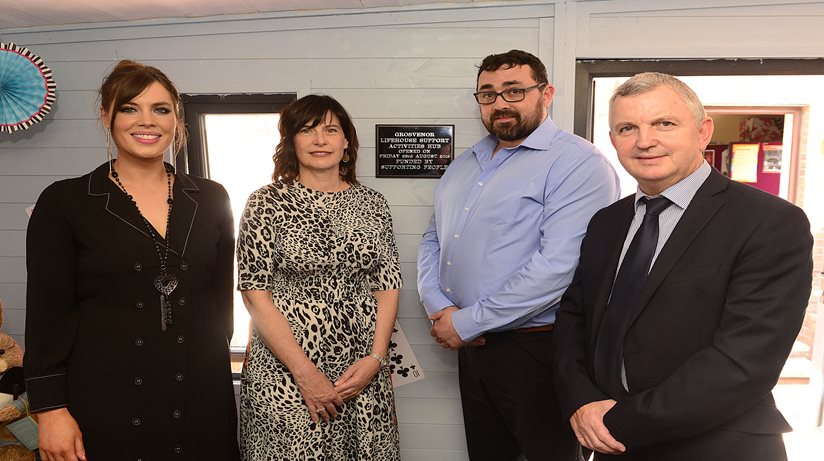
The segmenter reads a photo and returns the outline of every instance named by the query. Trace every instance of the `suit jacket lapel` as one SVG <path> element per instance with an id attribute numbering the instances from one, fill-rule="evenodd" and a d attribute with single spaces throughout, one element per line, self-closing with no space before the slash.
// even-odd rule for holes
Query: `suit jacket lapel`
<path id="1" fill-rule="evenodd" d="M 623 199 L 613 212 L 617 215 L 613 218 L 606 218 L 605 221 L 615 223 L 607 228 L 606 235 L 600 236 L 603 240 L 603 253 L 597 252 L 595 256 L 604 255 L 604 267 L 607 272 L 600 279 L 601 285 L 597 287 L 593 323 L 595 329 L 592 333 L 596 336 L 603 315 L 607 307 L 618 268 L 619 261 L 625 239 L 635 213 L 635 198 L 634 194 Z"/>
<path id="2" fill-rule="evenodd" d="M 132 230 L 137 232 L 146 238 L 151 239 L 145 224 L 137 209 L 127 195 L 118 190 L 117 186 L 108 178 L 109 167 L 107 162 L 96 169 L 90 174 L 88 186 L 88 194 L 92 196 L 105 197 L 104 207 L 106 211 L 112 215 Z"/>
<path id="3" fill-rule="evenodd" d="M 170 224 L 170 237 L 171 243 L 170 252 L 182 258 L 185 253 L 197 211 L 198 204 L 194 197 L 200 190 L 187 175 L 179 173 L 175 177 L 175 182 L 173 188 L 174 201 Z M 91 173 L 88 186 L 88 195 L 106 197 L 105 210 L 132 230 L 137 232 L 147 239 L 152 240 L 147 230 L 146 225 L 132 201 L 124 194 L 120 192 L 115 184 L 108 177 L 108 164 L 103 164 Z M 165 242 L 160 240 L 161 247 L 165 246 Z"/>
<path id="4" fill-rule="evenodd" d="M 186 174 L 178 173 L 173 187 L 174 201 L 170 226 L 171 235 L 170 236 L 171 244 L 170 251 L 183 259 L 193 227 L 198 208 L 198 203 L 195 198 L 199 192 L 197 185 Z"/>
<path id="5" fill-rule="evenodd" d="M 676 262 L 680 259 L 688 247 L 699 235 L 701 231 L 726 202 L 724 196 L 720 193 L 727 189 L 729 180 L 714 170 L 698 190 L 656 259 L 645 284 L 641 291 L 637 305 L 630 320 L 630 326 L 646 306 L 652 296 L 671 271 Z"/>

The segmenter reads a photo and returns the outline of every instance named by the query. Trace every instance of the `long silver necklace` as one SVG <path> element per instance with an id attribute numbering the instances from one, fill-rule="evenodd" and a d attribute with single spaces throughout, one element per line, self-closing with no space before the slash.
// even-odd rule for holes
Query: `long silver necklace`
<path id="1" fill-rule="evenodd" d="M 167 201 L 168 207 L 165 236 L 164 235 L 165 244 L 162 251 L 158 235 L 154 228 L 144 216 L 133 197 L 126 189 L 120 180 L 112 162 L 110 166 L 112 176 L 118 186 L 127 196 L 134 205 L 147 228 L 148 232 L 152 239 L 159 258 L 160 266 L 160 274 L 154 278 L 154 286 L 160 293 L 161 330 L 164 331 L 173 325 L 172 306 L 169 297 L 178 285 L 178 278 L 173 274 L 167 273 L 167 266 L 169 250 L 171 243 L 169 239 L 170 233 L 170 219 L 173 205 L 172 190 L 171 171 L 164 163 L 164 168 L 166 173 L 168 190 Z"/>

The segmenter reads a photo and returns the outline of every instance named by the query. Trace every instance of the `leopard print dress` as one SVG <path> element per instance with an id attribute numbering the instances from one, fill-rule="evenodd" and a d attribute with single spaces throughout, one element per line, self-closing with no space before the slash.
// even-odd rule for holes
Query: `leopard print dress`
<path id="1" fill-rule="evenodd" d="M 333 382 L 353 363 L 371 352 L 376 320 L 376 301 L 371 291 L 400 288 L 402 282 L 389 209 L 384 197 L 372 189 L 356 184 L 341 192 L 329 193 L 314 191 L 296 181 L 290 185 L 276 182 L 260 189 L 250 196 L 241 219 L 238 238 L 238 256 L 239 290 L 271 290 L 275 303 L 289 322 L 294 336 L 312 362 Z M 399 460 L 399 442 L 393 394 L 388 367 L 383 367 L 361 394 L 345 403 L 341 416 L 329 422 L 313 423 L 291 373 L 266 347 L 254 329 L 241 380 L 241 449 L 244 461 L 302 460 Z"/>

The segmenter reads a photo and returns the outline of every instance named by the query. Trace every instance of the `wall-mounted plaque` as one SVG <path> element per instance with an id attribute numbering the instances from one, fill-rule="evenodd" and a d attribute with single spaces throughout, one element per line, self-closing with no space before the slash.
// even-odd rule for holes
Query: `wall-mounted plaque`
<path id="1" fill-rule="evenodd" d="M 405 125 L 376 125 L 376 177 L 436 178 L 440 178 L 454 157 L 454 125 L 415 126 Z"/>

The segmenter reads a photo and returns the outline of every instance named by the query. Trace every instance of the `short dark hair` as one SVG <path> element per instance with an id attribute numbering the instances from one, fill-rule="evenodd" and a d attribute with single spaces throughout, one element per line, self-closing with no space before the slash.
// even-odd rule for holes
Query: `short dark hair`
<path id="1" fill-rule="evenodd" d="M 120 60 L 112 71 L 105 77 L 99 92 L 101 107 L 105 112 L 111 110 L 109 123 L 112 128 L 116 117 L 120 108 L 137 97 L 153 83 L 157 82 L 167 90 L 171 95 L 176 122 L 176 136 L 174 149 L 176 153 L 181 151 L 186 142 L 186 132 L 181 110 L 181 98 L 177 89 L 170 79 L 161 71 L 155 67 L 146 65 L 130 60 Z"/>
<path id="2" fill-rule="evenodd" d="M 355 170 L 359 143 L 354 125 L 349 114 L 338 101 L 327 95 L 312 94 L 301 98 L 289 104 L 281 111 L 278 125 L 281 137 L 273 157 L 275 168 L 272 177 L 273 181 L 280 181 L 290 185 L 299 174 L 299 165 L 294 143 L 294 139 L 298 132 L 307 125 L 312 128 L 320 124 L 328 113 L 334 114 L 338 119 L 348 144 L 344 157 L 347 161 L 341 160 L 339 173 L 342 179 L 350 184 L 357 184 Z"/>
<path id="3" fill-rule="evenodd" d="M 546 68 L 539 58 L 530 53 L 520 50 L 511 50 L 504 53 L 488 55 L 480 64 L 476 80 L 476 84 L 482 72 L 491 72 L 502 68 L 507 69 L 517 66 L 526 65 L 530 66 L 532 78 L 538 83 L 549 84 Z"/>

